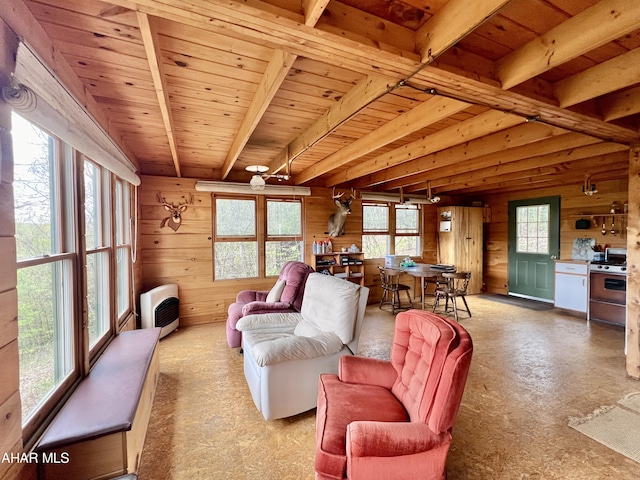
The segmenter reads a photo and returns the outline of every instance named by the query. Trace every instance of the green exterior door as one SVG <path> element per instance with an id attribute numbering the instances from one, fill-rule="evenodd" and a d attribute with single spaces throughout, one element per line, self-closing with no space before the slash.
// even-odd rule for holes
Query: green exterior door
<path id="1" fill-rule="evenodd" d="M 509 294 L 544 300 L 554 300 L 554 259 L 559 257 L 560 234 L 560 223 L 559 219 L 560 203 L 560 197 L 555 196 L 509 202 L 508 288 Z"/>

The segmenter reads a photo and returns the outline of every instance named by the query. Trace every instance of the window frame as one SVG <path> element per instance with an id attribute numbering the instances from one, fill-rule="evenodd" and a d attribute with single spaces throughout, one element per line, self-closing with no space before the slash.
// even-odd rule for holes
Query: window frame
<path id="1" fill-rule="evenodd" d="M 304 260 L 304 219 L 305 203 L 302 198 L 296 197 L 272 195 L 254 195 L 219 193 L 212 193 L 212 217 L 213 239 L 212 245 L 213 281 L 219 282 L 244 280 L 254 278 L 271 278 L 278 275 L 266 275 L 266 247 L 268 242 L 277 241 L 298 241 L 302 242 L 300 262 Z M 240 242 L 242 241 L 255 241 L 257 245 L 257 277 L 216 278 L 216 243 L 223 242 Z M 219 235 L 217 229 L 217 216 L 216 199 L 243 200 L 253 200 L 255 204 L 255 236 L 229 236 Z M 272 202 L 295 202 L 300 204 L 300 235 L 286 235 L 280 236 L 268 235 L 268 223 L 267 203 Z"/>
<path id="2" fill-rule="evenodd" d="M 421 205 L 415 205 L 418 217 L 418 233 L 406 233 L 397 231 L 397 211 L 403 209 L 410 209 L 406 205 L 395 202 L 386 202 L 364 201 L 362 205 L 363 211 L 363 221 L 362 226 L 363 246 L 365 242 L 364 239 L 365 235 L 387 235 L 387 251 L 386 255 L 396 255 L 396 238 L 417 237 L 419 251 L 411 257 L 422 257 L 424 232 L 423 223 L 423 210 Z M 364 225 L 365 211 L 366 207 L 381 207 L 383 206 L 387 208 L 388 228 L 386 231 L 381 231 L 367 230 Z M 364 256 L 369 260 L 383 258 L 384 257 L 374 257 Z M 362 248 L 365 250 L 365 255 L 367 255 L 366 249 Z"/>
<path id="3" fill-rule="evenodd" d="M 394 213 L 393 218 L 394 227 L 393 244 L 393 251 L 392 255 L 396 255 L 396 240 L 399 238 L 405 238 L 414 237 L 416 238 L 418 250 L 416 254 L 409 256 L 416 257 L 422 257 L 422 216 L 422 210 L 419 205 L 413 204 L 408 205 L 395 203 L 393 206 Z M 417 215 L 417 233 L 410 233 L 398 232 L 397 213 L 401 210 L 415 210 Z"/>
<path id="4" fill-rule="evenodd" d="M 212 253 L 213 269 L 213 281 L 235 281 L 261 277 L 260 258 L 264 256 L 264 245 L 261 252 L 260 243 L 258 240 L 260 228 L 263 228 L 261 223 L 258 219 L 258 195 L 238 195 L 222 194 L 212 193 L 212 209 L 213 249 Z M 255 242 L 257 254 L 257 267 L 256 265 L 257 276 L 237 277 L 224 278 L 216 279 L 216 243 L 228 243 L 230 242 L 236 243 L 243 242 Z M 219 235 L 217 224 L 217 199 L 225 200 L 250 201 L 254 201 L 254 235 L 250 236 L 236 235 Z"/>
<path id="5" fill-rule="evenodd" d="M 133 207 L 131 193 L 132 185 L 91 160 L 44 128 L 15 112 L 11 112 L 49 136 L 49 185 L 52 190 L 51 199 L 51 244 L 49 251 L 35 257 L 16 259 L 17 270 L 46 265 L 62 264 L 63 291 L 58 291 L 60 287 L 53 281 L 51 294 L 55 299 L 66 298 L 66 307 L 60 307 L 56 301 L 53 305 L 54 312 L 62 312 L 62 317 L 56 316 L 54 329 L 54 373 L 58 362 L 55 357 L 56 345 L 64 345 L 70 349 L 69 358 L 70 371 L 40 399 L 28 417 L 23 411 L 22 426 L 24 443 L 29 446 L 44 429 L 64 399 L 81 379 L 88 374 L 90 369 L 118 329 L 133 313 L 133 268 L 131 226 L 127 230 L 128 234 L 127 243 L 121 246 L 117 244 L 115 220 L 115 198 L 116 182 L 120 182 L 127 195 L 123 196 L 123 210 L 128 212 L 123 221 L 130 221 Z M 116 252 L 118 248 L 129 249 L 128 280 L 126 289 L 127 305 L 120 318 L 116 318 L 118 310 L 116 295 L 105 295 L 102 307 L 107 309 L 107 329 L 95 344 L 89 349 L 88 312 L 88 275 L 86 270 L 89 254 L 106 255 L 106 273 L 103 279 L 107 283 L 110 293 L 116 291 L 118 281 L 113 274 L 116 270 Z M 87 251 L 85 243 L 85 181 L 84 170 L 85 162 L 89 162 L 99 170 L 99 204 L 101 241 Z M 14 150 L 21 147 L 16 142 L 30 142 L 30 138 L 12 135 Z M 63 329 L 68 329 L 60 343 L 55 340 L 57 325 L 61 325 Z M 20 308 L 20 289 L 18 284 L 18 308 Z M 14 182 L 18 180 L 18 175 L 14 175 Z"/>
<path id="6" fill-rule="evenodd" d="M 263 218 L 264 224 L 264 238 L 263 243 L 264 247 L 264 258 L 262 267 L 263 269 L 263 277 L 267 278 L 272 277 L 277 277 L 279 273 L 272 275 L 267 275 L 267 243 L 272 242 L 300 242 L 301 244 L 299 261 L 304 261 L 304 236 L 303 231 L 304 207 L 304 203 L 301 198 L 278 197 L 274 196 L 270 196 L 266 197 L 263 197 L 264 207 L 264 214 Z M 268 230 L 268 220 L 269 222 L 268 206 L 269 202 L 297 203 L 300 207 L 300 227 L 298 235 L 269 235 Z"/>

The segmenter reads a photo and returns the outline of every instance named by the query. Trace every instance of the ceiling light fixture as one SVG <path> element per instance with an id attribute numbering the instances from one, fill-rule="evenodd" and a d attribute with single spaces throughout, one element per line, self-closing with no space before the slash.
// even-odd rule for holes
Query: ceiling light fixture
<path id="1" fill-rule="evenodd" d="M 433 204 L 439 203 L 441 201 L 441 197 L 437 195 L 432 194 L 431 187 L 431 182 L 427 180 L 427 197 L 429 201 Z"/>
<path id="2" fill-rule="evenodd" d="M 588 196 L 591 196 L 598 192 L 596 185 L 591 183 L 590 179 L 590 175 L 586 175 L 582 190 L 583 193 Z"/>
<path id="3" fill-rule="evenodd" d="M 270 174 L 265 173 L 269 170 L 269 167 L 262 165 L 251 165 L 244 168 L 248 171 L 254 173 L 250 180 L 249 184 L 252 190 L 257 191 L 265 190 L 264 189 L 266 185 L 266 179 L 271 178 L 275 178 L 280 181 L 285 180 L 289 180 L 290 175 Z"/>

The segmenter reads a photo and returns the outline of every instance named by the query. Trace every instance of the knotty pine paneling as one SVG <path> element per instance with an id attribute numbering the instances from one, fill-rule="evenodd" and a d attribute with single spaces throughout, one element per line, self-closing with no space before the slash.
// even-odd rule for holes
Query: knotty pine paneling
<path id="1" fill-rule="evenodd" d="M 607 214 L 614 200 L 622 207 L 628 196 L 628 181 L 597 181 L 598 193 L 588 197 L 581 192 L 581 185 L 571 185 L 560 188 L 531 190 L 510 194 L 487 196 L 484 201 L 489 204 L 491 212 L 491 222 L 485 225 L 484 279 L 487 291 L 493 293 L 506 294 L 508 290 L 508 201 L 556 195 L 561 196 L 560 229 L 560 259 L 571 259 L 572 245 L 575 238 L 595 238 L 598 245 L 625 248 L 627 244 L 626 219 L 615 228 L 620 232 L 612 236 L 609 231 L 603 236 L 600 230 L 602 226 L 593 225 L 589 230 L 576 230 L 575 225 L 578 215 L 585 214 L 586 219 L 588 214 Z M 611 226 L 611 216 L 606 219 L 608 231 Z"/>
<path id="2" fill-rule="evenodd" d="M 18 325 L 17 318 L 18 314 L 17 301 L 17 289 L 12 289 L 7 291 L 0 293 L 0 304 L 2 307 L 0 310 L 0 349 L 18 337 Z"/>
<path id="3" fill-rule="evenodd" d="M 312 195 L 304 198 L 304 220 L 305 250 L 304 257 L 306 263 L 311 264 L 313 242 L 327 240 L 328 222 L 330 215 L 338 210 L 332 197 L 332 189 L 326 188 L 312 188 Z M 351 204 L 351 214 L 347 216 L 344 229 L 345 234 L 332 239 L 333 251 L 340 251 L 342 247 L 349 248 L 353 243 L 362 251 L 362 200 L 356 199 Z M 344 192 L 343 199 L 348 199 L 351 191 L 336 189 L 336 194 Z"/>
<path id="4" fill-rule="evenodd" d="M 141 216 L 140 221 L 140 254 L 142 261 L 142 292 L 167 282 L 179 284 L 181 322 L 186 325 L 219 321 L 226 321 L 228 306 L 235 301 L 237 293 L 244 289 L 269 290 L 274 282 L 274 278 L 213 281 L 212 226 L 211 193 L 195 192 L 195 179 L 144 176 L 139 194 Z M 337 210 L 331 196 L 332 190 L 327 188 L 313 187 L 311 196 L 303 198 L 303 212 L 304 259 L 306 263 L 312 264 L 312 245 L 314 241 L 327 240 L 328 217 Z M 335 251 L 355 245 L 362 250 L 362 202 L 357 198 L 351 205 L 352 212 L 347 218 L 345 225 L 345 235 L 331 239 Z M 437 236 L 437 214 L 435 206 L 423 206 L 424 237 L 422 257 L 414 260 L 425 263 L 436 263 Z M 194 201 L 183 214 L 182 224 L 176 233 L 168 227 L 160 228 L 160 222 L 166 215 L 166 210 L 158 204 L 156 197 L 159 192 L 169 202 L 183 201 L 193 195 Z M 365 261 L 365 284 L 371 288 L 369 303 L 375 303 L 380 300 L 378 265 L 383 265 L 384 259 Z M 407 276 L 406 281 L 413 286 L 413 277 Z M 345 191 L 346 198 L 351 192 Z"/>
<path id="5" fill-rule="evenodd" d="M 12 185 L 13 177 L 13 153 L 11 135 L 11 111 L 6 103 L 0 101 L 0 212 L 0 278 L 0 362 L 2 366 L 0 374 L 0 453 L 9 452 L 19 453 L 22 449 L 21 404 L 19 389 L 19 368 L 17 314 L 17 271 L 16 267 L 15 228 Z M 0 20 L 0 86 L 8 85 L 15 66 L 15 56 L 17 48 L 17 37 L 1 18 Z M 16 478 L 29 468 L 2 461 L 0 465 L 0 478 Z"/>

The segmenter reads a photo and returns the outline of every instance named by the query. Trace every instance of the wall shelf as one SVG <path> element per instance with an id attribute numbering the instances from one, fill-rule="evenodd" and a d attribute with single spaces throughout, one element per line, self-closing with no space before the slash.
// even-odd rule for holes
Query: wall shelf
<path id="1" fill-rule="evenodd" d="M 313 254 L 313 266 L 316 271 L 321 273 L 325 271 L 334 276 L 345 279 L 364 286 L 364 253 L 336 252 L 335 253 Z"/>

